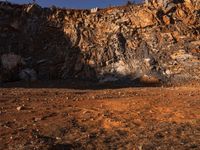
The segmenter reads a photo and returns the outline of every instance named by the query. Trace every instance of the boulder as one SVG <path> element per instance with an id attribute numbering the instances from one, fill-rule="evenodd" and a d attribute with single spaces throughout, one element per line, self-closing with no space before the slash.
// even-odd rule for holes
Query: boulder
<path id="1" fill-rule="evenodd" d="M 137 15 L 139 18 L 138 22 L 139 22 L 141 27 L 145 27 L 154 25 L 155 23 L 155 19 L 152 13 L 149 12 L 144 10 L 140 10 Z"/>
<path id="2" fill-rule="evenodd" d="M 19 73 L 19 77 L 21 80 L 28 81 L 36 81 L 37 79 L 37 74 L 35 70 L 33 69 L 28 68 L 21 70 L 21 72 Z"/>
<path id="3" fill-rule="evenodd" d="M 9 54 L 3 54 L 1 57 L 1 62 L 3 69 L 11 70 L 15 68 L 20 65 L 24 65 L 25 63 L 23 59 L 20 55 L 18 55 L 11 53 L 7 53 Z"/>
<path id="4" fill-rule="evenodd" d="M 159 84 L 160 83 L 160 79 L 159 78 L 155 76 L 144 75 L 140 77 L 139 80 L 141 83 L 146 84 Z"/>
<path id="5" fill-rule="evenodd" d="M 170 18 L 166 15 L 164 15 L 163 18 L 163 22 L 167 25 L 171 24 L 170 23 Z"/>
<path id="6" fill-rule="evenodd" d="M 42 10 L 42 8 L 38 5 L 36 4 L 32 4 L 30 5 L 26 8 L 26 12 L 29 14 L 34 15 L 40 15 Z"/>

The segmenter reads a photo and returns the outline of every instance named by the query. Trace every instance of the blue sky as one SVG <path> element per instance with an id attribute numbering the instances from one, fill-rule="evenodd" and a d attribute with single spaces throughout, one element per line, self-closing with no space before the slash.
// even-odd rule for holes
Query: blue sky
<path id="1" fill-rule="evenodd" d="M 111 3 L 112 7 L 114 5 L 121 5 L 126 4 L 127 0 L 36 0 L 36 2 L 40 5 L 44 7 L 52 6 L 53 5 L 61 7 L 72 8 L 89 8 L 98 7 L 100 8 L 109 6 Z M 32 0 L 8 0 L 9 2 L 21 4 L 26 3 L 32 2 Z M 142 0 L 140 0 L 135 0 L 135 2 L 138 2 Z"/>

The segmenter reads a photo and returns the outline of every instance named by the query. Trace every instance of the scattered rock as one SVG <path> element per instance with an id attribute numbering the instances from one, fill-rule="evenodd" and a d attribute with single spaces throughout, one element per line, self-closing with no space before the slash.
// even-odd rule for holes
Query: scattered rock
<path id="1" fill-rule="evenodd" d="M 34 118 L 34 122 L 37 122 L 42 120 L 42 118 Z"/>
<path id="2" fill-rule="evenodd" d="M 16 109 L 19 111 L 23 110 L 25 107 L 23 106 L 18 106 Z"/>

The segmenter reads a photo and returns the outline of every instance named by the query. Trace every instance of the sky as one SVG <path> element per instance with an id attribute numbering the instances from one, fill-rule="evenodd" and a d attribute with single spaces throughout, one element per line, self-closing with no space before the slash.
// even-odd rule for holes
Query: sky
<path id="1" fill-rule="evenodd" d="M 49 7 L 53 5 L 63 8 L 63 7 L 68 8 L 92 8 L 97 7 L 101 8 L 108 7 L 109 5 L 113 6 L 120 5 L 124 5 L 129 0 L 36 0 L 36 1 L 40 6 L 45 7 Z M 28 3 L 32 2 L 32 0 L 7 0 L 10 2 L 19 4 Z M 135 0 L 135 2 L 138 2 L 142 0 L 140 0 Z M 0 1 L 4 1 L 2 0 L 0 0 Z"/>

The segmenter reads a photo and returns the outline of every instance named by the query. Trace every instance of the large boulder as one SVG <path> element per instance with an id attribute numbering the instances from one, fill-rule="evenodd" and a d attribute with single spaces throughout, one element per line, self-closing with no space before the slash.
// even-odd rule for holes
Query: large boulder
<path id="1" fill-rule="evenodd" d="M 154 17 L 152 13 L 144 10 L 140 10 L 137 15 L 139 19 L 138 22 L 141 27 L 145 27 L 154 25 L 155 23 L 156 22 Z"/>
<path id="2" fill-rule="evenodd" d="M 20 55 L 17 55 L 13 53 L 7 53 L 9 54 L 4 54 L 1 56 L 1 60 L 2 68 L 7 70 L 11 70 L 19 66 L 19 65 L 23 65 L 25 63 L 23 59 Z"/>
<path id="3" fill-rule="evenodd" d="M 42 11 L 42 9 L 39 5 L 35 4 L 33 4 L 29 5 L 26 9 L 26 11 L 28 14 L 35 15 L 40 15 Z"/>
<path id="4" fill-rule="evenodd" d="M 6 82 L 18 80 L 18 73 L 20 70 L 25 64 L 24 60 L 23 59 L 20 55 L 17 55 L 13 53 L 9 53 L 7 54 L 3 54 L 0 58 L 1 65 L 0 68 L 0 82 Z"/>
<path id="5" fill-rule="evenodd" d="M 19 72 L 19 77 L 21 80 L 28 81 L 33 81 L 37 80 L 37 74 L 35 70 L 28 68 L 21 70 L 20 74 Z"/>

